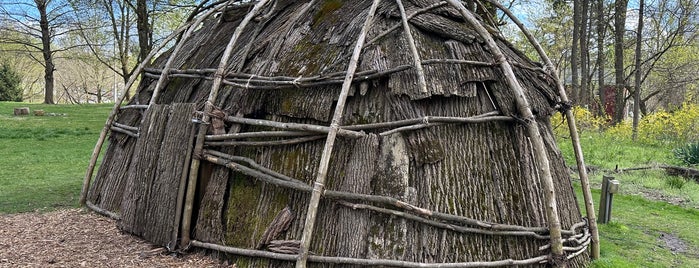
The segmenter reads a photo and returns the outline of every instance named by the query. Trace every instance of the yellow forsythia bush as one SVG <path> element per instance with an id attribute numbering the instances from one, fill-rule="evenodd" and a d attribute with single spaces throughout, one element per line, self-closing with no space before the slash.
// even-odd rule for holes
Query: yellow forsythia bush
<path id="1" fill-rule="evenodd" d="M 699 141 L 699 105 L 691 103 L 684 103 L 681 108 L 672 112 L 660 111 L 646 115 L 639 120 L 638 135 L 638 142 L 653 145 L 673 144 L 675 145 Z M 602 131 L 608 136 L 623 140 L 630 140 L 632 136 L 632 120 L 628 119 L 621 123 L 614 126 L 608 126 L 609 118 L 598 117 L 593 115 L 590 111 L 584 108 L 575 106 L 573 110 L 576 120 L 576 125 L 579 131 Z M 556 134 L 562 136 L 567 136 L 568 129 L 566 124 L 560 113 L 556 113 L 551 119 L 552 125 L 557 126 L 555 129 Z"/>
<path id="2" fill-rule="evenodd" d="M 699 140 L 699 105 L 690 103 L 684 103 L 681 108 L 672 112 L 660 111 L 646 115 L 639 121 L 638 132 L 638 141 L 645 144 L 661 145 L 664 144 L 682 144 L 688 142 Z M 604 133 L 614 137 L 621 138 L 630 139 L 632 135 L 632 120 L 627 120 L 622 123 L 607 129 Z"/>
<path id="3" fill-rule="evenodd" d="M 574 106 L 572 110 L 575 117 L 576 126 L 579 131 L 596 131 L 601 130 L 603 126 L 607 123 L 608 119 L 609 118 L 605 118 L 596 116 L 586 108 L 578 106 Z M 555 129 L 556 134 L 563 136 L 568 136 L 568 128 L 567 123 L 564 116 L 560 112 L 556 112 L 551 118 L 551 122 Z"/>

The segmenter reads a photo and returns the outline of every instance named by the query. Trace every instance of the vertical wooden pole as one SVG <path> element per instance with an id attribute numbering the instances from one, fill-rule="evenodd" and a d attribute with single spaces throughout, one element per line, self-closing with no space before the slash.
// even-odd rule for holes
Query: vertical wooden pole
<path id="1" fill-rule="evenodd" d="M 402 0 L 396 0 L 399 10 L 401 14 L 402 23 L 407 40 L 411 51 L 413 55 L 413 59 L 415 68 L 418 76 L 418 85 L 422 93 L 426 94 L 428 93 L 425 76 L 420 56 L 417 50 L 415 42 L 411 32 L 407 16 L 403 5 Z"/>
<path id="2" fill-rule="evenodd" d="M 446 1 L 456 8 L 457 8 L 466 21 L 471 24 L 478 34 L 485 40 L 488 47 L 505 75 L 506 82 L 513 91 L 517 107 L 521 115 L 524 119 L 527 132 L 531 140 L 536 163 L 538 163 L 539 175 L 543 189 L 546 203 L 546 212 L 550 233 L 551 250 L 553 257 L 553 264 L 560 267 L 566 267 L 561 234 L 561 226 L 557 203 L 555 190 L 551 173 L 550 166 L 545 146 L 536 120 L 524 92 L 516 78 L 510 65 L 495 41 L 487 30 L 475 17 L 460 1 L 452 0 Z"/>
<path id="3" fill-rule="evenodd" d="M 358 63 L 359 58 L 366 38 L 366 35 L 370 28 L 377 8 L 380 0 L 374 0 L 369 11 L 361 32 L 354 47 L 353 54 L 350 60 L 346 75 L 342 85 L 341 90 L 331 123 L 330 128 L 323 151 L 307 212 L 301 242 L 300 254 L 296 263 L 296 268 L 305 268 L 308 258 L 310 242 L 312 238 L 313 231 L 320 198 L 324 190 L 324 185 L 335 140 L 343 114 L 345 104 Z"/>
<path id="4" fill-rule="evenodd" d="M 219 92 L 227 65 L 233 50 L 240 36 L 247 25 L 269 0 L 260 0 L 253 7 L 237 27 L 225 49 L 214 76 L 209 96 L 205 104 L 201 121 L 205 123 L 200 125 L 195 142 L 193 155 L 200 155 L 202 151 L 208 124 L 210 120 L 209 115 L 212 111 Z M 191 223 L 193 211 L 193 206 L 200 164 L 200 159 L 196 156 L 191 162 L 189 174 L 189 179 L 182 218 L 181 233 L 182 237 L 180 245 L 183 248 L 187 248 L 191 240 L 190 231 L 191 233 Z"/>
<path id="5" fill-rule="evenodd" d="M 566 110 L 565 114 L 567 121 L 576 159 L 583 195 L 588 222 L 592 238 L 591 247 L 591 259 L 598 259 L 600 254 L 599 243 L 599 236 L 596 217 L 594 207 L 590 185 L 583 154 L 580 144 L 580 140 L 575 122 L 575 118 L 572 111 Z M 544 62 L 549 73 L 555 80 L 559 94 L 563 103 L 570 103 L 562 82 L 556 73 L 556 68 L 539 43 L 521 22 L 505 7 L 498 2 L 493 0 L 486 0 L 490 3 L 502 10 L 521 30 L 525 35 L 530 43 L 535 47 L 540 57 Z"/>

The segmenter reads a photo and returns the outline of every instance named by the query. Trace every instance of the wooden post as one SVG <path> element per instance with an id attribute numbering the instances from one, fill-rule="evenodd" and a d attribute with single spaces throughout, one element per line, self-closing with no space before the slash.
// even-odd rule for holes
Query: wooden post
<path id="1" fill-rule="evenodd" d="M 601 189 L 600 206 L 598 219 L 599 223 L 605 224 L 609 222 L 611 218 L 612 205 L 613 199 L 613 194 L 618 192 L 619 185 L 619 181 L 614 179 L 614 177 L 605 175 L 604 174 Z"/>
<path id="2" fill-rule="evenodd" d="M 599 236 L 590 186 L 588 176 L 577 129 L 573 112 L 568 109 L 565 113 L 566 120 L 568 124 L 577 164 L 579 177 L 580 179 L 588 222 L 592 238 L 591 247 L 591 257 L 593 260 L 598 259 L 600 254 L 599 243 Z M 541 46 L 524 25 L 512 12 L 497 1 L 493 0 L 485 0 L 500 9 L 519 27 L 528 40 L 535 48 L 541 59 L 543 60 L 550 75 L 555 79 L 559 94 L 563 103 L 570 103 L 562 82 L 558 76 L 554 65 Z"/>

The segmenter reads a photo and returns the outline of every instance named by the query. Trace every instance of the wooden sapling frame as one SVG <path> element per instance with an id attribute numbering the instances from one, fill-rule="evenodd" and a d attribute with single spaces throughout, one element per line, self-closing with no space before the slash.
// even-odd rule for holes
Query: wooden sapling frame
<path id="1" fill-rule="evenodd" d="M 591 242 L 595 248 L 597 230 L 588 222 L 575 223 L 568 231 L 561 228 L 548 158 L 537 123 L 522 89 L 512 70 L 512 65 L 553 76 L 561 90 L 560 79 L 545 70 L 508 62 L 489 33 L 459 1 L 443 1 L 418 10 L 408 16 L 400 0 L 396 0 L 402 21 L 368 41 L 365 40 L 380 0 L 374 0 L 357 39 L 346 70 L 307 77 L 294 77 L 280 76 L 270 77 L 241 73 L 237 70 L 226 73 L 225 69 L 241 34 L 253 18 L 265 8 L 268 0 L 261 0 L 256 3 L 236 28 L 224 51 L 217 69 L 193 69 L 181 70 L 170 68 L 185 42 L 178 43 L 162 69 L 144 68 L 144 62 L 138 66 L 135 73 L 142 73 L 148 77 L 159 77 L 149 104 L 156 103 L 169 78 L 178 77 L 212 80 L 211 90 L 200 115 L 202 124 L 192 133 L 194 146 L 190 146 L 189 158 L 193 156 L 188 172 L 183 173 L 180 182 L 174 228 L 169 246 L 172 251 L 181 233 L 180 247 L 185 250 L 189 245 L 247 256 L 296 261 L 296 267 L 306 267 L 306 262 L 364 265 L 383 265 L 401 267 L 491 267 L 507 265 L 521 265 L 551 262 L 555 265 L 565 266 L 565 261 L 583 253 Z M 392 197 L 328 190 L 324 186 L 335 141 L 338 136 L 354 139 L 366 136 L 365 130 L 371 130 L 381 136 L 445 124 L 462 124 L 522 121 L 529 136 L 537 174 L 543 187 L 548 227 L 531 227 L 492 223 L 425 209 Z M 309 247 L 313 233 L 319 202 L 322 196 L 344 206 L 399 217 L 454 232 L 501 236 L 524 236 L 550 241 L 538 250 L 550 250 L 551 254 L 520 260 L 509 259 L 496 261 L 429 264 L 394 260 L 315 256 L 309 256 Z M 190 237 L 194 198 L 201 160 L 216 164 L 276 186 L 311 194 L 301 239 L 299 254 L 285 254 L 211 244 L 194 240 Z M 507 86 L 514 92 L 517 108 L 524 120 L 519 120 L 496 111 L 469 117 L 426 116 L 398 121 L 345 126 L 340 125 L 352 83 L 371 80 L 415 68 L 421 93 L 427 93 L 423 64 L 459 64 L 488 67 L 499 66 L 504 74 Z M 342 84 L 330 126 L 280 122 L 229 116 L 223 120 L 239 125 L 245 124 L 279 129 L 281 130 L 206 135 L 209 122 L 222 85 L 230 85 L 234 88 L 255 89 L 275 89 L 303 88 Z M 452 5 L 486 42 L 488 49 L 495 57 L 495 62 L 488 62 L 448 59 L 421 60 L 411 33 L 409 22 L 414 16 L 448 4 Z M 269 146 L 301 143 L 326 138 L 314 184 L 310 185 L 265 167 L 248 158 L 235 156 L 204 148 L 208 146 Z M 414 63 L 381 70 L 368 70 L 357 72 L 358 61 L 362 50 L 402 26 L 408 42 Z M 95 148 L 81 194 L 81 203 L 102 214 L 116 218 L 120 216 L 101 209 L 85 201 L 96 160 L 108 130 L 138 137 L 138 128 L 113 122 L 119 109 L 147 109 L 150 105 L 136 105 L 120 106 L 125 96 L 120 101 L 115 105 Z M 147 57 L 147 62 L 170 40 L 186 30 L 180 41 L 188 39 L 198 24 L 225 5 L 220 5 L 180 28 Z M 572 136 L 574 131 L 574 120 L 567 114 Z M 553 67 L 547 57 L 542 54 L 549 72 Z M 331 66 L 345 62 L 348 55 L 344 53 L 343 60 L 334 61 Z M 244 141 L 249 138 L 270 138 L 262 141 Z M 136 76 L 132 76 L 126 88 L 132 87 Z M 311 1 L 302 9 L 305 13 L 315 1 Z M 292 20 L 294 25 L 302 15 L 296 14 Z M 563 103 L 568 102 L 564 92 L 560 92 Z M 591 229 L 583 228 L 582 232 L 576 231 L 589 223 Z M 274 11 L 272 7 L 265 16 L 271 16 Z M 580 154 L 579 166 L 585 167 Z M 242 50 L 247 54 L 251 43 Z"/>
<path id="2" fill-rule="evenodd" d="M 226 47 L 221 58 L 220 62 L 214 77 L 209 96 L 205 104 L 203 114 L 201 120 L 207 124 L 210 120 L 210 113 L 212 112 L 214 103 L 218 95 L 219 90 L 222 84 L 223 76 L 234 47 L 244 29 L 252 19 L 262 8 L 268 1 L 266 0 L 259 0 L 246 15 L 237 27 Z M 190 240 L 191 224 L 194 200 L 200 164 L 200 159 L 196 158 L 192 159 L 190 166 L 189 178 L 186 195 L 181 230 L 182 237 L 180 246 L 188 249 Z M 207 130 L 207 125 L 200 125 L 196 138 L 196 141 L 193 154 L 198 154 L 202 151 Z"/>
<path id="3" fill-rule="evenodd" d="M 591 251 L 591 255 L 592 259 L 598 259 L 600 254 L 599 243 L 599 236 L 594 207 L 589 180 L 581 147 L 580 140 L 575 122 L 575 117 L 573 113 L 570 109 L 564 109 L 570 134 L 578 169 L 578 173 L 580 179 L 588 222 L 592 236 Z M 554 78 L 562 103 L 568 104 L 569 100 L 562 82 L 557 74 L 555 66 L 539 43 L 518 18 L 507 8 L 501 5 L 498 1 L 486 0 L 504 12 L 518 27 L 524 34 L 528 40 L 535 48 L 540 57 L 544 62 L 550 76 Z"/>
<path id="4" fill-rule="evenodd" d="M 515 101 L 521 115 L 524 119 L 526 123 L 526 130 L 531 140 L 536 162 L 539 166 L 539 176 L 543 187 L 544 195 L 546 202 L 546 211 L 550 232 L 551 248 L 554 265 L 565 267 L 565 255 L 561 238 L 561 225 L 555 191 L 548 158 L 543 140 L 539 128 L 528 101 L 513 71 L 511 66 L 489 32 L 460 1 L 452 0 L 447 0 L 447 2 L 457 9 L 463 17 L 476 31 L 485 41 L 488 47 L 503 71 L 505 79 L 507 84 L 513 92 L 515 97 Z"/>

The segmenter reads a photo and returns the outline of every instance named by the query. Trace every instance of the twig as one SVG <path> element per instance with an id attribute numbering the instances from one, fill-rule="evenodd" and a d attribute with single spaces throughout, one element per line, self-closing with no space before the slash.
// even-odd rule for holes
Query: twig
<path id="1" fill-rule="evenodd" d="M 295 123 L 283 123 L 274 121 L 258 119 L 252 119 L 229 116 L 225 118 L 225 121 L 230 122 L 241 124 L 246 124 L 251 125 L 272 127 L 276 128 L 285 129 L 305 131 L 309 131 L 323 133 L 328 133 L 331 131 L 331 127 L 307 124 Z M 359 138 L 365 136 L 364 133 L 343 129 L 337 131 L 337 135 L 345 136 L 353 138 Z"/>
<path id="2" fill-rule="evenodd" d="M 110 127 L 110 129 L 114 132 L 122 133 L 134 138 L 138 138 L 139 136 L 139 134 L 131 132 L 131 131 L 121 128 L 114 126 Z"/>
<path id="3" fill-rule="evenodd" d="M 122 106 L 118 108 L 122 110 L 129 109 L 148 109 L 149 107 L 149 105 L 125 105 L 127 106 Z"/>
<path id="4" fill-rule="evenodd" d="M 418 86 L 421 92 L 425 94 L 428 93 L 426 82 L 425 74 L 422 66 L 421 59 L 416 47 L 415 41 L 411 32 L 404 6 L 403 5 L 402 0 L 396 0 L 401 16 L 402 23 L 405 35 L 407 39 L 409 46 L 411 52 L 413 56 L 414 66 L 416 70 L 418 78 Z"/>
<path id="5" fill-rule="evenodd" d="M 235 141 L 213 142 L 205 142 L 205 145 L 214 146 L 272 146 L 289 145 L 302 143 L 321 139 L 326 136 L 311 136 L 309 137 L 305 137 L 289 139 L 280 140 L 262 141 Z"/>
<path id="6" fill-rule="evenodd" d="M 129 130 L 133 132 L 138 132 L 139 130 L 139 128 L 137 127 L 130 126 L 123 124 L 119 124 L 121 123 L 114 122 L 113 125 L 114 127 L 123 128 L 121 129 Z"/>
<path id="7" fill-rule="evenodd" d="M 273 137 L 285 137 L 306 136 L 313 135 L 313 132 L 291 131 L 263 131 L 259 132 L 254 132 L 236 133 L 217 135 L 206 135 L 206 141 L 214 141 L 229 140 L 250 138 Z"/>
<path id="8" fill-rule="evenodd" d="M 429 225 L 439 228 L 461 233 L 470 233 L 499 236 L 529 236 L 538 239 L 549 239 L 549 237 L 545 235 L 541 235 L 534 232 L 526 231 L 511 231 L 485 230 L 460 226 L 431 220 L 411 214 L 394 210 L 362 204 L 355 204 L 344 201 L 338 201 L 339 204 L 355 209 L 365 209 L 385 214 L 387 214 L 404 218 Z"/>

